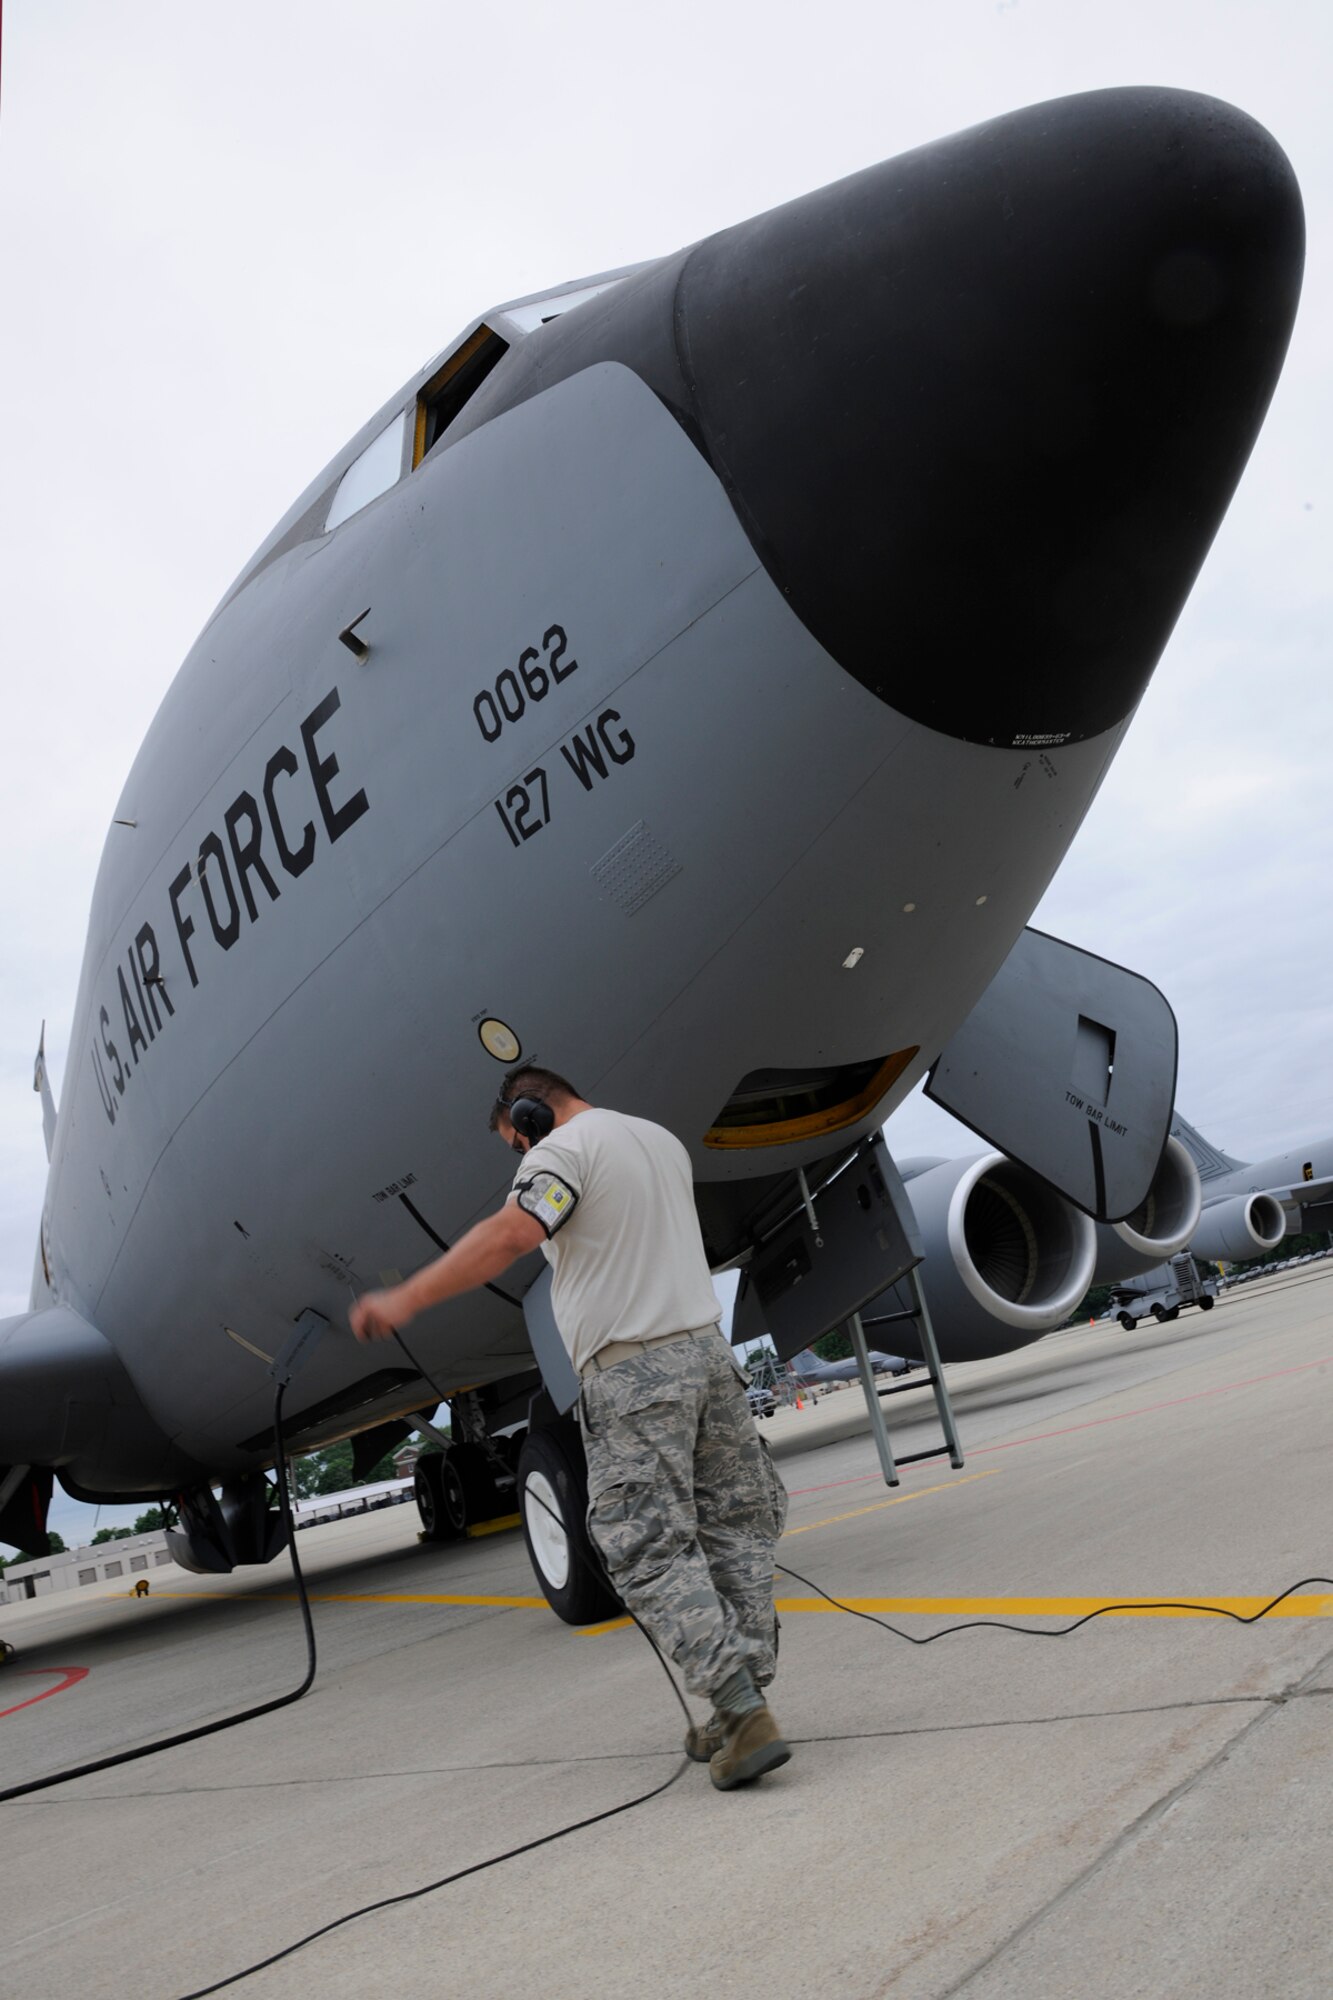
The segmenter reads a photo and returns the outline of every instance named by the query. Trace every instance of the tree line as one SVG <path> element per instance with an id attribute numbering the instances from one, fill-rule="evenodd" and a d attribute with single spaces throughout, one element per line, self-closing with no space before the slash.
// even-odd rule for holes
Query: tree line
<path id="1" fill-rule="evenodd" d="M 318 1497 L 358 1486 L 388 1480 L 395 1476 L 392 1452 L 386 1452 L 360 1481 L 353 1478 L 353 1444 L 350 1438 L 294 1458 L 291 1462 L 294 1494 L 298 1498 Z M 91 1547 L 173 1526 L 176 1520 L 175 1508 L 168 1506 L 150 1506 L 136 1518 L 132 1526 L 102 1527 L 91 1537 Z M 8 1565 L 37 1560 L 43 1556 L 67 1553 L 67 1544 L 57 1532 L 48 1532 L 46 1549 L 0 1557 L 0 1574 Z M 428 1441 L 425 1451 L 440 1451 L 439 1445 Z"/>

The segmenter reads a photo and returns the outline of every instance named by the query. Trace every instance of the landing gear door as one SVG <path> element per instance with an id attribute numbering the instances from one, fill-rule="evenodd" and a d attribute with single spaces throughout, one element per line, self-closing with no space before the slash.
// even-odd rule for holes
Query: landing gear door
<path id="1" fill-rule="evenodd" d="M 938 1058 L 926 1082 L 926 1095 L 987 1141 L 1045 1179 L 1076 1206 L 1100 1222 L 1122 1221 L 1145 1200 L 1165 1147 L 1174 1102 L 1178 1028 L 1162 992 L 1143 977 L 1029 927 L 974 1010 Z"/>
<path id="2" fill-rule="evenodd" d="M 580 1393 L 580 1383 L 556 1321 L 551 1297 L 553 1274 L 549 1266 L 545 1266 L 524 1297 L 523 1304 L 527 1332 L 543 1381 L 558 1414 L 563 1415 L 573 1407 Z"/>
<path id="3" fill-rule="evenodd" d="M 779 1360 L 786 1360 L 845 1322 L 914 1267 L 924 1254 L 917 1223 L 897 1170 L 880 1136 L 864 1143 L 850 1164 L 814 1197 L 814 1224 L 801 1206 L 777 1232 L 760 1244 L 742 1275 L 732 1322 L 733 1345 L 768 1335 Z"/>

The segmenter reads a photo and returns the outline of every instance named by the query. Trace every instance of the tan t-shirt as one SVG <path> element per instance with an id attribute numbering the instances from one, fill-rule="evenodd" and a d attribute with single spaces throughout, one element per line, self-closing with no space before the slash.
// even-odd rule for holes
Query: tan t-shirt
<path id="1" fill-rule="evenodd" d="M 656 1123 L 593 1107 L 560 1126 L 523 1156 L 509 1197 L 542 1222 L 548 1237 L 541 1249 L 553 1268 L 552 1308 L 575 1369 L 581 1369 L 607 1342 L 640 1340 L 715 1324 L 723 1312 L 711 1282 L 694 1203 L 689 1157 L 679 1139 Z"/>

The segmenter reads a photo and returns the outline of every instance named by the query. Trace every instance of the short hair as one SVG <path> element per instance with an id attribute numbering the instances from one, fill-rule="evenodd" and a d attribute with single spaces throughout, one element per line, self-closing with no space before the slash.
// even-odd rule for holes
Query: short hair
<path id="1" fill-rule="evenodd" d="M 497 1132 L 501 1117 L 518 1097 L 527 1096 L 549 1105 L 557 1097 L 580 1098 L 581 1094 L 566 1078 L 547 1068 L 525 1063 L 517 1066 L 506 1073 L 489 1117 L 489 1131 Z"/>

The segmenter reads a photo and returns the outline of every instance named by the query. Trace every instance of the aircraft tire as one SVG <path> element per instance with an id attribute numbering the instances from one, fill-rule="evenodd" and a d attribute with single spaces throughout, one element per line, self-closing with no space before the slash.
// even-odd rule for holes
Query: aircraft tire
<path id="1" fill-rule="evenodd" d="M 456 1470 L 448 1465 L 445 1453 L 426 1453 L 418 1460 L 414 1473 L 414 1495 L 422 1525 L 422 1540 L 438 1544 L 456 1539 L 463 1533 L 466 1521 L 462 1489 Z"/>
<path id="2" fill-rule="evenodd" d="M 477 1444 L 463 1441 L 452 1445 L 447 1455 L 454 1468 L 459 1485 L 464 1527 L 494 1519 L 501 1514 L 512 1511 L 512 1494 L 502 1493 L 496 1482 L 495 1468 L 487 1451 Z"/>
<path id="3" fill-rule="evenodd" d="M 623 1608 L 603 1580 L 598 1559 L 586 1529 L 587 1485 L 581 1438 L 572 1424 L 563 1423 L 529 1432 L 519 1453 L 517 1481 L 518 1507 L 529 1558 L 545 1598 L 562 1621 L 573 1626 L 592 1624 L 620 1615 Z M 559 1525 L 550 1518 L 552 1512 L 559 1516 Z"/>

